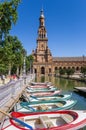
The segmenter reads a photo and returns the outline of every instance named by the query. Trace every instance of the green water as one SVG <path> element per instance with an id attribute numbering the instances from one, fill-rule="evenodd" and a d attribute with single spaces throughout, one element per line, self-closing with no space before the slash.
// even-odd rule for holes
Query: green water
<path id="1" fill-rule="evenodd" d="M 86 110 L 86 93 L 85 95 L 77 93 L 74 91 L 74 87 L 85 87 L 86 85 L 86 83 L 80 82 L 81 81 L 71 80 L 60 78 L 55 77 L 51 76 L 46 77 L 42 76 L 43 77 L 36 77 L 35 81 L 38 82 L 46 82 L 44 81 L 52 82 L 53 85 L 59 89 L 63 90 L 62 91 L 62 93 L 71 93 L 72 91 L 72 95 L 71 99 L 77 100 L 77 104 L 71 109 L 80 110 Z M 84 127 L 83 130 L 86 130 L 86 127 Z"/>
<path id="2" fill-rule="evenodd" d="M 86 96 L 84 96 L 81 94 L 77 93 L 74 91 L 74 87 L 81 87 L 82 86 L 83 87 L 84 86 L 85 88 L 86 84 L 86 83 L 80 82 L 81 81 L 71 80 L 66 79 L 50 76 L 46 77 L 42 76 L 43 77 L 36 77 L 35 81 L 38 82 L 43 82 L 47 81 L 52 82 L 53 85 L 57 87 L 57 88 L 62 90 L 62 93 L 71 93 L 72 91 L 72 99 L 77 100 L 77 104 L 73 107 L 73 109 L 82 110 L 80 109 L 86 110 Z"/>

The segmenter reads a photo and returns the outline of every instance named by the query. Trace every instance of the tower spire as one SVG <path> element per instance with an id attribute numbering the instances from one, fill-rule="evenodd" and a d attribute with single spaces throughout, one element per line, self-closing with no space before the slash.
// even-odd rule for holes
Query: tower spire
<path id="1" fill-rule="evenodd" d="M 42 7 L 41 12 L 41 18 L 44 18 L 44 12 Z"/>
<path id="2" fill-rule="evenodd" d="M 47 34 L 45 26 L 45 20 L 44 13 L 43 9 L 41 9 L 41 13 L 39 19 L 39 24 L 38 35 L 38 39 L 37 40 L 41 39 L 39 40 L 44 39 L 46 39 L 46 42 L 48 40 L 47 37 L 46 33 Z"/>
<path id="3" fill-rule="evenodd" d="M 40 18 L 39 17 L 40 25 L 41 26 L 45 26 L 45 21 L 44 12 L 42 8 Z"/>
<path id="4" fill-rule="evenodd" d="M 41 12 L 41 16 L 44 17 L 44 13 L 43 6 L 42 4 Z"/>

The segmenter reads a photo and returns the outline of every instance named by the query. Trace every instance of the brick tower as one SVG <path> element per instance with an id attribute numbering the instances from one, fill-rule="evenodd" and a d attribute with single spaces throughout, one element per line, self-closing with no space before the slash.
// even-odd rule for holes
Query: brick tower
<path id="1" fill-rule="evenodd" d="M 38 33 L 37 42 L 37 46 L 35 52 L 33 49 L 32 54 L 34 58 L 34 60 L 33 67 L 35 71 L 35 73 L 44 74 L 48 73 L 47 70 L 47 68 L 46 67 L 49 62 L 52 62 L 52 55 L 48 47 L 48 46 L 47 42 L 48 44 L 47 32 L 45 26 L 45 19 L 43 10 L 41 10 L 41 14 L 39 18 L 39 24 Z"/>

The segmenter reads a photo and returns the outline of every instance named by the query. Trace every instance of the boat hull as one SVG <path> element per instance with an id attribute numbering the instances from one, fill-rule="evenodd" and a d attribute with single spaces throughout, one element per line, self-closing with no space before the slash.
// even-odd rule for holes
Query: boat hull
<path id="1" fill-rule="evenodd" d="M 38 88 L 40 89 L 36 88 L 27 88 L 26 91 L 32 93 L 42 92 L 40 93 L 45 92 L 53 92 L 57 90 L 57 88 L 40 88 L 42 89 Z"/>
<path id="2" fill-rule="evenodd" d="M 34 103 L 41 102 L 45 102 L 50 101 L 48 102 L 54 101 L 58 101 L 67 100 L 71 98 L 72 97 L 72 93 L 68 94 L 61 94 L 56 96 L 52 96 L 48 97 L 50 96 L 46 97 L 47 96 L 43 97 L 37 97 L 39 98 L 32 96 L 28 97 L 28 100 L 27 101 Z"/>
<path id="3" fill-rule="evenodd" d="M 73 106 L 78 102 L 75 100 L 69 100 L 65 101 L 55 101 L 43 103 L 44 102 L 41 103 L 39 102 L 35 104 L 26 102 L 22 102 L 19 104 L 17 104 L 17 111 L 25 113 L 30 112 L 38 112 L 53 111 L 65 110 L 68 109 L 73 108 Z"/>
<path id="4" fill-rule="evenodd" d="M 11 125 L 7 127 L 3 127 L 2 130 L 12 130 L 12 129 L 14 130 L 49 130 L 47 129 L 52 130 L 77 130 L 84 127 L 85 125 L 86 127 L 86 111 L 80 110 L 66 110 L 62 111 L 54 112 L 49 112 L 33 113 L 25 114 L 17 112 L 12 112 L 12 114 L 11 115 L 16 118 L 24 120 L 24 121 L 27 125 L 28 123 L 30 127 L 30 129 L 26 127 L 23 127 L 14 121 L 15 120 L 10 119 L 10 121 Z M 9 128 L 13 128 L 11 129 Z"/>
<path id="5" fill-rule="evenodd" d="M 43 96 L 41 97 L 48 96 L 55 96 L 61 93 L 61 90 L 57 90 L 53 92 L 43 92 L 31 93 L 33 96 L 39 97 Z"/>

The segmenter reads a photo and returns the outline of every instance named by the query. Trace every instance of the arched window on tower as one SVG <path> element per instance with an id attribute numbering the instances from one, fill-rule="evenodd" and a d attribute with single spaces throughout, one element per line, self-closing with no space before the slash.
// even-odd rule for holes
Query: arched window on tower
<path id="1" fill-rule="evenodd" d="M 43 26 L 43 22 L 41 22 L 42 27 Z"/>
<path id="2" fill-rule="evenodd" d="M 43 51 L 43 43 L 41 46 L 41 47 Z"/>
<path id="3" fill-rule="evenodd" d="M 42 33 L 42 37 L 43 39 L 43 35 Z"/>
<path id="4" fill-rule="evenodd" d="M 43 67 L 41 67 L 41 74 L 45 74 L 45 68 Z"/>
<path id="5" fill-rule="evenodd" d="M 41 38 L 41 34 L 39 34 L 39 38 Z"/>
<path id="6" fill-rule="evenodd" d="M 42 63 L 44 59 L 42 56 Z"/>

